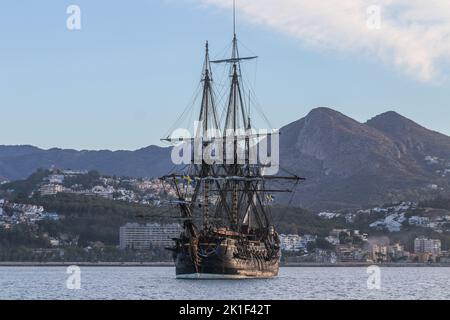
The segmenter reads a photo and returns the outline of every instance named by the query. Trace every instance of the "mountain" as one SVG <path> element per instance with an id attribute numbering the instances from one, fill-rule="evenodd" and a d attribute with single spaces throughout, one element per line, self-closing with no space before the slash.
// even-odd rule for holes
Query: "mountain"
<path id="1" fill-rule="evenodd" d="M 365 123 L 361 123 L 329 108 L 318 108 L 312 110 L 307 116 L 289 124 L 281 129 L 280 144 L 280 161 L 282 168 L 306 178 L 297 188 L 294 195 L 279 195 L 276 201 L 289 202 L 293 205 L 316 209 L 330 209 L 356 207 L 406 200 L 416 201 L 433 197 L 438 193 L 450 192 L 450 137 L 427 129 L 412 121 L 392 111 L 377 116 Z M 165 174 L 173 167 L 170 158 L 170 149 L 152 146 L 134 151 L 82 151 L 59 149 L 44 150 L 31 146 L 0 146 L 0 175 L 12 180 L 24 178 L 40 167 L 45 168 L 52 167 L 78 169 L 95 169 L 104 174 L 137 177 L 153 177 Z"/>
<path id="2" fill-rule="evenodd" d="M 170 148 L 164 148 L 156 146 L 152 146 L 134 151 L 111 151 L 107 150 L 95 151 L 60 149 L 56 148 L 45 150 L 30 146 L 0 146 L 0 176 L 4 176 L 11 180 L 22 179 L 28 176 L 38 168 L 49 168 L 53 166 L 59 168 L 97 170 L 104 174 L 137 177 L 146 177 L 159 176 L 167 173 L 172 167 L 170 157 Z"/>
<path id="3" fill-rule="evenodd" d="M 450 138 L 447 136 L 437 132 L 427 129 L 395 112 L 391 111 L 377 116 L 366 122 L 367 125 L 382 132 L 398 144 L 399 148 L 406 152 L 411 152 L 417 155 L 421 156 L 425 154 L 437 156 L 443 158 L 450 158 Z"/>
<path id="4" fill-rule="evenodd" d="M 450 137 L 427 129 L 394 112 L 387 112 L 372 119 L 365 123 L 358 122 L 334 110 L 326 108 L 318 108 L 313 110 L 304 118 L 290 124 L 281 129 L 280 165 L 308 178 L 299 188 L 293 202 L 307 207 L 322 209 L 378 204 L 402 200 L 419 200 L 433 195 L 442 188 L 448 190 L 450 179 Z M 447 177 L 444 172 L 449 169 Z"/>

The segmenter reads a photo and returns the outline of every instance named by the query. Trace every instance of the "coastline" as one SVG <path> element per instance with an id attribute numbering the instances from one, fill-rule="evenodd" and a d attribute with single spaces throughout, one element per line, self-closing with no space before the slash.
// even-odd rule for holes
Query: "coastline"
<path id="1" fill-rule="evenodd" d="M 170 262 L 93 262 L 0 262 L 0 267 L 65 267 L 75 265 L 82 267 L 175 267 L 174 263 Z M 366 267 L 374 265 L 381 267 L 450 267 L 450 263 L 435 263 L 431 264 L 421 263 L 387 263 L 377 264 L 360 262 L 362 263 L 337 263 L 333 264 L 327 263 L 284 263 L 280 264 L 280 267 L 324 267 Z"/>
<path id="2" fill-rule="evenodd" d="M 357 263 L 337 263 L 333 264 L 329 263 L 287 263 L 279 265 L 282 267 L 367 267 L 371 266 L 386 267 L 445 267 L 450 267 L 450 263 L 434 263 L 430 264 L 424 263 L 376 263 L 361 262 L 361 263 L 355 262 Z"/>
<path id="3" fill-rule="evenodd" d="M 175 267 L 174 263 L 168 262 L 113 262 L 40 262 L 0 262 L 0 267 L 55 267 L 65 267 L 73 265 L 89 267 Z"/>

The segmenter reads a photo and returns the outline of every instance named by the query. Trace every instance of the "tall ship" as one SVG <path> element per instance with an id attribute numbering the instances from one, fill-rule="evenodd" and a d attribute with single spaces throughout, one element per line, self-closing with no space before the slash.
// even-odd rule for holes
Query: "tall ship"
<path id="1" fill-rule="evenodd" d="M 176 165 L 174 171 L 160 178 L 169 184 L 176 194 L 176 202 L 182 223 L 182 233 L 174 239 L 175 245 L 168 249 L 172 251 L 176 269 L 176 277 L 183 279 L 221 279 L 272 278 L 278 276 L 281 253 L 280 239 L 272 221 L 269 204 L 275 192 L 292 192 L 287 186 L 298 183 L 302 178 L 295 175 L 266 175 L 267 164 L 260 161 L 253 161 L 259 144 L 268 142 L 276 132 L 271 132 L 263 137 L 254 131 L 250 114 L 252 102 L 245 94 L 242 78 L 243 63 L 258 57 L 240 57 L 234 21 L 234 33 L 231 48 L 231 57 L 219 60 L 210 61 L 209 46 L 207 41 L 199 93 L 199 113 L 195 115 L 196 125 L 193 138 L 180 138 L 173 134 L 161 139 L 176 145 L 190 156 L 188 163 Z M 216 88 L 211 68 L 212 64 L 226 64 L 228 73 L 221 118 L 218 111 Z M 285 187 L 279 190 L 273 189 L 277 180 Z M 269 145 L 272 149 L 279 146 Z"/>

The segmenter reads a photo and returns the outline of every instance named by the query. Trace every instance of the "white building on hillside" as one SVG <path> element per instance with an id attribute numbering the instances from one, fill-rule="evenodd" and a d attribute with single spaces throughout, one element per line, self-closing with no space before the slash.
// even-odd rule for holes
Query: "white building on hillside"
<path id="1" fill-rule="evenodd" d="M 313 242 L 316 240 L 316 236 L 311 235 L 307 235 L 301 236 L 297 234 L 290 234 L 286 235 L 281 233 L 280 238 L 281 249 L 285 251 L 292 251 L 296 252 L 301 251 L 307 252 L 307 245 L 309 242 Z"/>
<path id="2" fill-rule="evenodd" d="M 39 188 L 39 191 L 42 196 L 55 195 L 61 192 L 64 192 L 65 190 L 65 189 L 62 185 L 58 184 L 45 184 Z"/>
<path id="3" fill-rule="evenodd" d="M 428 239 L 424 237 L 420 237 L 422 238 L 416 238 L 414 242 L 414 251 L 416 254 L 429 253 L 438 256 L 441 254 L 441 241 L 436 239 Z"/>

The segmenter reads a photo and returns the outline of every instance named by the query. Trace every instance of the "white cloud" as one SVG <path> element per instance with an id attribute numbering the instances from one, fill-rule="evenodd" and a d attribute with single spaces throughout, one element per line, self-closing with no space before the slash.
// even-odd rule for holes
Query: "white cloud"
<path id="1" fill-rule="evenodd" d="M 264 0 L 237 0 L 240 18 L 252 23 L 265 26 L 301 40 L 303 44 L 315 49 L 344 53 L 364 55 L 370 58 L 375 58 L 394 66 L 418 80 L 425 82 L 433 82 L 441 80 L 445 75 L 440 70 L 441 62 L 450 62 L 450 0 Z M 368 29 L 367 24 L 367 8 L 372 5 L 377 5 L 381 7 L 381 29 Z M 228 9 L 232 7 L 232 0 L 198 0 L 200 3 Z"/>

